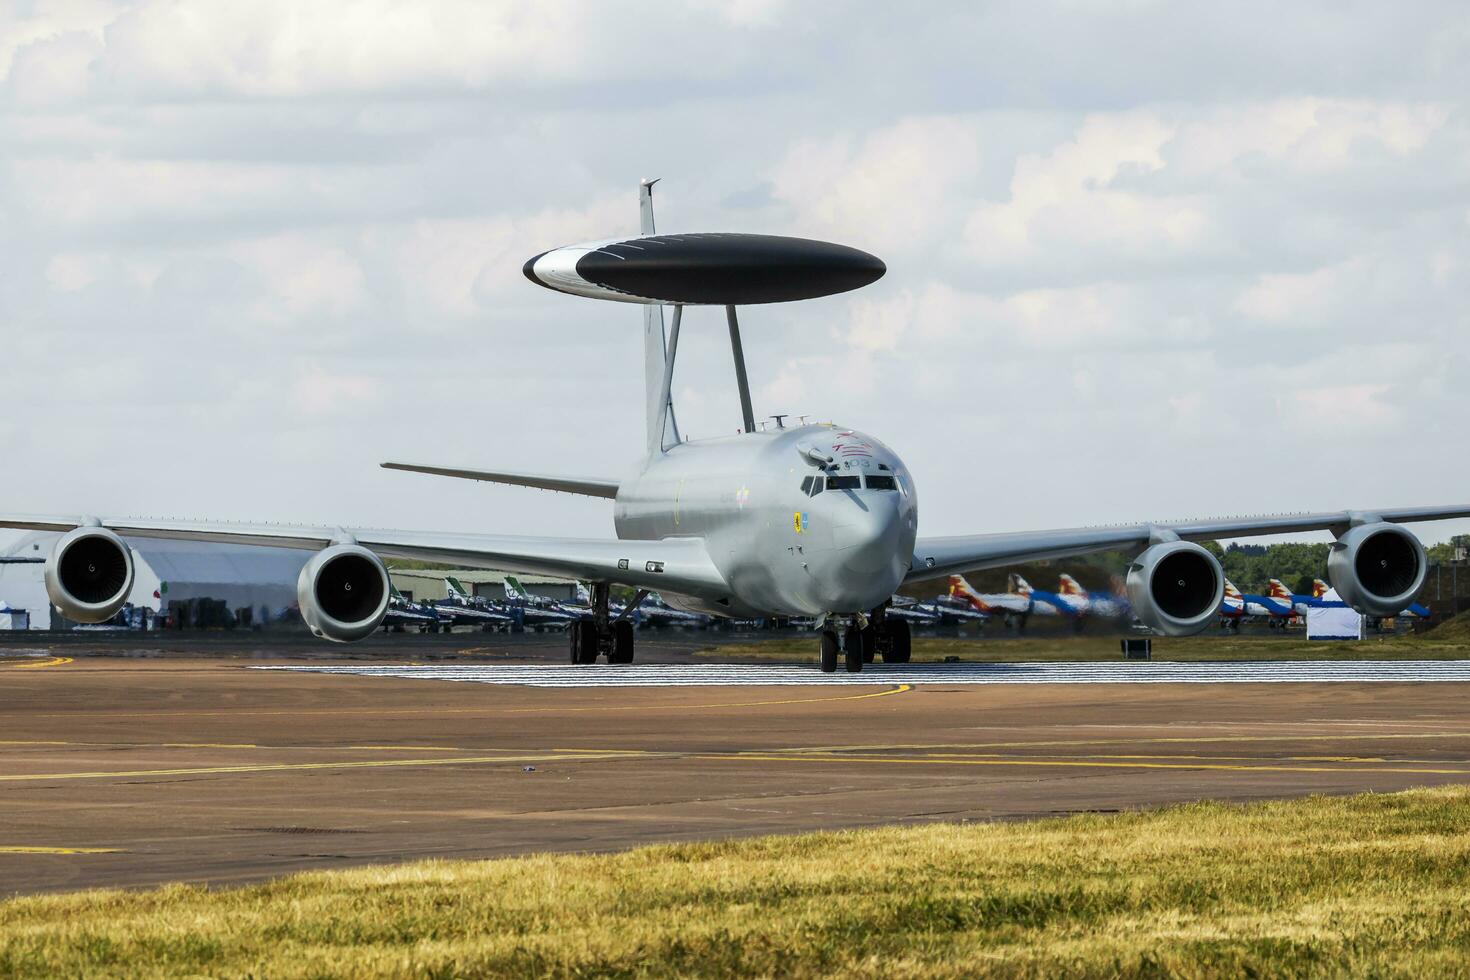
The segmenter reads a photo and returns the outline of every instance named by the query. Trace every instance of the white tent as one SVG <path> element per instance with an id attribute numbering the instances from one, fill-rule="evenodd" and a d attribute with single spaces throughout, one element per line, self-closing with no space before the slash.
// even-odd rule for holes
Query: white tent
<path id="1" fill-rule="evenodd" d="M 0 631 L 7 630 L 24 630 L 29 628 L 29 618 L 27 610 L 14 609 L 4 601 L 0 599 Z"/>
<path id="2" fill-rule="evenodd" d="M 1335 589 L 1331 589 L 1320 599 L 1320 604 L 1309 607 L 1306 614 L 1308 640 L 1362 640 L 1364 635 L 1364 617 L 1343 602 Z"/>

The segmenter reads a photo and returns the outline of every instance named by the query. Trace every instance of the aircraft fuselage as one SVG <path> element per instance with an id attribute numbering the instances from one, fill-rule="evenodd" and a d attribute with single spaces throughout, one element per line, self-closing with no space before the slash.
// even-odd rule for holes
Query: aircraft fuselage
<path id="1" fill-rule="evenodd" d="M 679 444 L 645 462 L 641 470 L 620 484 L 615 503 L 615 531 L 622 540 L 657 540 L 676 537 L 700 537 L 729 588 L 729 606 L 699 597 L 664 595 L 672 606 L 716 614 L 795 616 L 864 613 L 887 601 L 909 571 L 917 529 L 917 498 L 912 478 L 896 454 L 878 440 L 858 432 L 826 426 L 808 425 Z M 811 492 L 819 479 L 823 490 Z"/>

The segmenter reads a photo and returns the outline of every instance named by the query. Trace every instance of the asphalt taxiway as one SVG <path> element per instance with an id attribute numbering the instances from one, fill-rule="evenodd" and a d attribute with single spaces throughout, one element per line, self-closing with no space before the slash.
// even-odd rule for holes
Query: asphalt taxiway
<path id="1" fill-rule="evenodd" d="M 615 849 L 643 843 L 917 821 L 997 819 L 1140 807 L 1201 798 L 1236 800 L 1470 782 L 1470 689 L 1464 681 L 1465 665 L 1439 664 L 1423 677 L 1346 675 L 1281 683 L 1256 675 L 1226 683 L 1099 673 L 1106 682 L 974 683 L 986 665 L 920 665 L 824 683 L 810 667 L 742 667 L 735 683 L 683 683 L 705 668 L 676 663 L 578 669 L 594 686 L 533 686 L 570 673 L 570 667 L 504 664 L 411 667 L 417 648 L 406 643 L 398 659 L 380 664 L 295 662 L 307 670 L 251 669 L 289 663 L 236 657 L 91 658 L 65 648 L 0 650 L 0 893 L 176 882 L 242 883 L 292 871 L 432 857 L 476 857 L 549 850 Z M 457 672 L 503 680 L 521 674 L 515 683 L 445 682 Z M 1088 670 L 1160 668 L 1161 664 L 1089 665 Z"/>

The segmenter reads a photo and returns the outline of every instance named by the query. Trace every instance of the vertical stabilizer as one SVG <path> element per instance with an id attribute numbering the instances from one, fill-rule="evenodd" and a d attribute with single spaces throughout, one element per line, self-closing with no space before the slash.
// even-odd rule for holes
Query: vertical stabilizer
<path id="1" fill-rule="evenodd" d="M 663 385 L 667 353 L 666 337 L 662 306 L 647 304 L 643 306 L 644 326 L 646 425 L 646 440 L 648 453 L 655 456 L 666 447 L 680 441 L 671 398 L 665 398 Z M 640 234 L 648 235 L 655 234 L 655 226 L 652 199 L 652 189 L 656 179 L 640 181 Z"/>
<path id="2" fill-rule="evenodd" d="M 1282 602 L 1289 606 L 1293 603 L 1293 594 L 1285 585 L 1281 580 L 1272 578 L 1268 582 L 1268 598 Z"/>
<path id="3" fill-rule="evenodd" d="M 511 575 L 505 575 L 503 583 L 503 588 L 508 599 L 515 600 L 525 600 L 529 598 L 528 594 L 517 578 Z"/>

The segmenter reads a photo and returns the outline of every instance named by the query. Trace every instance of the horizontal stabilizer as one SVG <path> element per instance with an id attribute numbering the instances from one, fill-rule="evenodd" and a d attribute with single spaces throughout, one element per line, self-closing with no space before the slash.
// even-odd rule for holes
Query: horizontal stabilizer
<path id="1" fill-rule="evenodd" d="M 382 468 L 511 485 L 521 486 L 610 499 L 616 497 L 619 482 L 612 480 L 497 471 L 488 471 L 386 462 L 381 464 Z"/>

